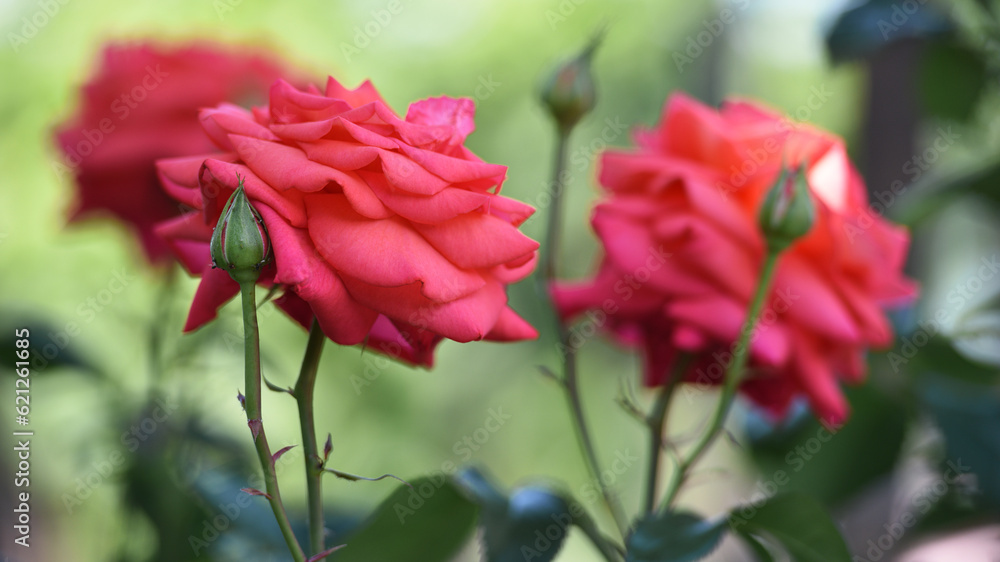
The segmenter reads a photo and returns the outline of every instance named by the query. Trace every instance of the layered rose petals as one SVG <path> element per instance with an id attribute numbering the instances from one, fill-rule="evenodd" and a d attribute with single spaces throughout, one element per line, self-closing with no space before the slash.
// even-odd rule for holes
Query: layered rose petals
<path id="1" fill-rule="evenodd" d="M 756 215 L 767 189 L 773 184 L 782 166 L 804 165 L 817 206 L 817 221 L 812 231 L 783 254 L 760 323 L 751 340 L 749 375 L 741 391 L 779 416 L 797 395 L 806 395 L 818 416 L 828 423 L 839 423 L 849 414 L 838 381 L 858 382 L 863 378 L 865 349 L 889 345 L 893 336 L 881 307 L 903 303 L 915 295 L 915 286 L 901 274 L 909 239 L 905 231 L 884 221 L 869 209 L 864 185 L 848 159 L 842 140 L 809 127 L 792 127 L 781 116 L 744 101 L 729 102 L 718 111 L 678 94 L 667 102 L 659 127 L 636 132 L 637 149 L 629 151 L 608 151 L 602 155 L 599 177 L 608 194 L 595 209 L 592 222 L 605 253 L 594 279 L 558 285 L 551 290 L 562 315 L 568 319 L 597 308 L 608 316 L 604 325 L 623 343 L 644 349 L 646 384 L 662 385 L 682 352 L 694 357 L 686 376 L 691 383 L 720 383 L 759 277 L 764 247 Z"/>
<path id="2" fill-rule="evenodd" d="M 313 87 L 303 92 L 280 80 L 271 87 L 269 105 L 248 111 L 229 104 L 201 111 L 202 127 L 221 152 L 158 162 L 163 188 L 177 200 L 196 209 L 184 217 L 163 223 L 159 230 L 188 270 L 203 277 L 185 329 L 194 330 L 215 316 L 215 310 L 235 294 L 236 283 L 210 269 L 207 251 L 211 228 L 241 176 L 248 196 L 262 216 L 273 242 L 274 262 L 263 270 L 263 282 L 287 287 L 280 305 L 299 322 L 308 322 L 314 314 L 328 338 L 345 345 L 361 343 L 414 364 L 431 365 L 434 347 L 444 338 L 464 342 L 483 339 L 510 341 L 537 337 L 536 331 L 507 306 L 506 285 L 523 279 L 533 270 L 538 244 L 517 230 L 534 209 L 498 194 L 507 168 L 482 161 L 462 145 L 473 128 L 473 103 L 468 99 L 436 98 L 412 104 L 404 120 L 392 112 L 369 82 L 349 91 L 331 78 L 324 93 Z M 302 314 L 303 304 L 312 314 Z"/>
<path id="3" fill-rule="evenodd" d="M 105 48 L 99 70 L 82 89 L 82 103 L 78 114 L 59 128 L 57 142 L 75 176 L 78 189 L 71 222 L 94 216 L 111 215 L 127 224 L 136 232 L 148 258 L 156 263 L 170 257 L 167 245 L 153 233 L 154 224 L 181 213 L 178 204 L 165 194 L 157 182 L 155 161 L 160 158 L 206 153 L 214 146 L 199 124 L 198 113 L 201 108 L 229 100 L 263 99 L 269 86 L 284 72 L 280 66 L 259 56 L 232 53 L 218 46 L 202 45 L 170 50 L 161 49 L 148 45 L 113 45 Z"/>

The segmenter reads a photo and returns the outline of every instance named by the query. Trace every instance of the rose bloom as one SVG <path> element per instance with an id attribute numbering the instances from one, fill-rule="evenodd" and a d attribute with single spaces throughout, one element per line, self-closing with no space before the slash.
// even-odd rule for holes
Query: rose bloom
<path id="1" fill-rule="evenodd" d="M 655 129 L 635 131 L 636 149 L 625 151 L 609 150 L 601 156 L 599 179 L 608 195 L 594 210 L 592 224 L 605 250 L 596 276 L 583 282 L 557 284 L 552 291 L 559 312 L 568 319 L 585 312 L 595 319 L 606 315 L 605 327 L 622 343 L 643 349 L 646 385 L 663 385 L 682 354 L 691 356 L 685 380 L 702 384 L 720 383 L 731 356 L 759 279 L 766 249 L 757 218 L 759 208 L 782 168 L 804 165 L 816 208 L 816 220 L 810 232 L 781 255 L 770 294 L 751 340 L 747 377 L 740 391 L 779 417 L 797 395 L 805 395 L 817 415 L 828 424 L 842 423 L 849 411 L 837 381 L 860 382 L 866 374 L 865 349 L 890 345 L 893 333 L 881 306 L 905 303 L 915 295 L 915 286 L 901 274 L 909 241 L 906 231 L 875 216 L 868 206 L 865 187 L 839 138 L 807 126 L 792 127 L 781 116 L 746 101 L 729 101 L 718 111 L 679 94 L 668 99 L 661 122 Z"/>
<path id="2" fill-rule="evenodd" d="M 303 92 L 280 80 L 271 88 L 269 105 L 249 111 L 227 103 L 201 113 L 202 127 L 220 151 L 213 154 L 160 161 L 158 167 L 164 187 L 175 199 L 198 210 L 162 224 L 158 229 L 189 271 L 202 277 L 185 329 L 192 331 L 215 317 L 217 309 L 238 292 L 238 286 L 226 272 L 210 267 L 209 239 L 223 207 L 242 176 L 247 196 L 262 217 L 272 242 L 274 262 L 263 270 L 262 283 L 288 287 L 279 304 L 304 326 L 315 316 L 326 336 L 344 345 L 361 343 L 412 363 L 431 366 L 434 347 L 444 338 L 465 342 L 473 340 L 517 340 L 537 337 L 535 330 L 507 306 L 506 285 L 523 279 L 535 268 L 537 244 L 517 229 L 534 211 L 532 206 L 498 195 L 507 167 L 484 162 L 463 145 L 473 128 L 474 103 L 469 99 L 435 98 L 413 103 L 402 120 L 389 108 L 369 81 L 350 91 L 330 77 L 324 92 L 312 86 Z"/>
<path id="3" fill-rule="evenodd" d="M 213 148 L 202 130 L 198 118 L 198 109 L 228 100 L 264 100 L 269 86 L 283 74 L 281 66 L 261 56 L 231 52 L 224 47 L 205 44 L 171 49 L 162 49 L 147 44 L 106 46 L 99 69 L 83 87 L 81 104 L 77 114 L 59 127 L 56 138 L 66 163 L 75 174 L 77 189 L 71 223 L 90 217 L 111 215 L 129 225 L 135 231 L 148 258 L 156 263 L 170 256 L 167 245 L 152 232 L 155 223 L 180 214 L 179 205 L 164 193 L 157 180 L 155 162 L 157 158 L 203 153 Z M 59 164 L 57 169 L 70 173 L 70 168 Z"/>

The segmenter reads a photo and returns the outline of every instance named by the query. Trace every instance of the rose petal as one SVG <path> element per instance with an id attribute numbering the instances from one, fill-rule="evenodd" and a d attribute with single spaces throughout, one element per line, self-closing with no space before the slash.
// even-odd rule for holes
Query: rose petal
<path id="1" fill-rule="evenodd" d="M 494 196 L 448 187 L 433 195 L 420 195 L 398 189 L 389 184 L 384 175 L 372 172 L 359 171 L 359 176 L 363 178 L 372 191 L 385 206 L 404 218 L 417 223 L 435 224 L 444 222 L 489 204 Z"/>
<path id="2" fill-rule="evenodd" d="M 486 283 L 478 273 L 461 270 L 446 259 L 407 223 L 395 217 L 381 220 L 369 220 L 356 213 L 350 206 L 345 197 L 338 195 L 308 195 L 307 200 L 309 234 L 320 253 L 337 271 L 370 284 L 385 287 L 396 287 L 418 283 L 424 296 L 434 301 L 445 302 L 467 296 L 483 287 Z"/>
<path id="3" fill-rule="evenodd" d="M 539 243 L 529 238 L 505 221 L 484 213 L 473 212 L 461 215 L 440 224 L 424 224 L 414 223 L 412 227 L 428 241 L 447 259 L 459 267 L 472 269 L 489 268 L 512 261 L 533 252 L 539 247 Z"/>
<path id="4" fill-rule="evenodd" d="M 231 278 L 228 272 L 207 265 L 201 274 L 201 279 L 193 300 L 184 329 L 184 333 L 194 331 L 217 317 L 218 309 L 240 292 L 239 284 Z"/>
<path id="5" fill-rule="evenodd" d="M 382 151 L 380 157 L 382 164 L 382 169 L 391 185 L 399 189 L 417 194 L 432 195 L 437 193 L 449 186 L 448 182 L 428 172 L 408 158 L 394 152 Z"/>
<path id="6" fill-rule="evenodd" d="M 490 331 L 485 337 L 486 340 L 507 342 L 525 340 L 533 340 L 538 338 L 538 332 L 525 320 L 518 315 L 509 307 L 504 307 L 501 311 L 496 323 Z"/>
<path id="7" fill-rule="evenodd" d="M 205 160 L 215 155 L 200 155 L 188 157 L 163 159 L 158 160 L 156 165 L 159 178 L 165 191 L 172 197 L 191 208 L 198 209 L 203 209 L 203 201 L 198 180 L 201 167 Z"/>
<path id="8" fill-rule="evenodd" d="M 351 295 L 362 304 L 380 309 L 382 313 L 394 320 L 415 326 L 418 330 L 427 331 L 461 342 L 480 340 L 486 337 L 495 325 L 506 303 L 506 297 L 502 286 L 495 282 L 489 282 L 475 292 L 447 302 L 436 302 L 426 297 L 419 283 L 396 287 L 389 287 L 373 285 L 343 274 L 343 280 Z"/>
<path id="9" fill-rule="evenodd" d="M 379 152 L 376 148 L 353 142 L 330 140 L 320 140 L 316 142 L 304 142 L 300 144 L 307 157 L 313 161 L 343 171 L 356 170 L 369 165 L 378 158 Z"/>
<path id="10" fill-rule="evenodd" d="M 180 262 L 190 274 L 200 273 L 211 260 L 209 249 L 209 242 L 212 236 L 213 228 L 206 225 L 201 212 L 191 212 L 160 223 L 155 227 L 156 234 L 165 240 L 171 246 Z"/>
<path id="11" fill-rule="evenodd" d="M 251 113 L 243 108 L 231 104 L 225 103 L 215 108 L 203 109 L 200 113 L 199 117 L 202 127 L 215 144 L 223 150 L 232 151 L 233 147 L 229 137 L 230 134 L 236 134 L 269 140 L 279 140 L 279 138 L 267 128 L 255 122 Z"/>
<path id="12" fill-rule="evenodd" d="M 257 209 L 266 224 L 273 248 L 276 272 L 274 279 L 276 283 L 289 285 L 299 297 L 308 302 L 325 334 L 338 344 L 349 345 L 360 343 L 364 340 L 377 316 L 376 312 L 359 304 L 350 297 L 336 273 L 320 258 L 307 230 L 292 227 L 276 212 L 265 205 L 258 205 Z"/>
<path id="13" fill-rule="evenodd" d="M 263 203 L 276 211 L 292 225 L 301 228 L 307 224 L 302 192 L 295 190 L 289 190 L 279 193 L 244 165 L 210 159 L 205 161 L 201 177 L 202 190 L 204 194 L 206 216 L 216 221 L 229 196 L 239 184 L 238 173 L 243 182 L 245 191 L 250 201 Z"/>

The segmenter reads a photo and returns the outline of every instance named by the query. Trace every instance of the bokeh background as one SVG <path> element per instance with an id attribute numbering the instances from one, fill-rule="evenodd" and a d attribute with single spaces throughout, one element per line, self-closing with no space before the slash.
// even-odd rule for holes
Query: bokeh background
<path id="1" fill-rule="evenodd" d="M 597 247 L 588 225 L 589 207 L 599 195 L 594 182 L 596 155 L 607 146 L 627 146 L 632 124 L 653 125 L 669 92 L 681 89 L 711 104 L 731 95 L 750 97 L 841 135 L 890 217 L 913 227 L 914 247 L 910 271 L 923 285 L 919 304 L 894 316 L 902 337 L 893 355 L 873 354 L 870 383 L 850 392 L 854 418 L 835 438 L 811 450 L 818 428 L 806 410 L 778 427 L 742 408 L 730 423 L 731 439 L 719 442 L 683 501 L 708 516 L 746 502 L 782 468 L 793 476 L 786 486 L 818 495 L 840 522 L 853 552 L 862 557 L 904 513 L 918 514 L 921 522 L 885 544 L 884 559 L 906 559 L 927 540 L 961 540 L 968 562 L 997 559 L 996 507 L 1000 502 L 1000 405 L 996 381 L 1000 347 L 997 293 L 1000 277 L 980 268 L 1000 252 L 998 139 L 1000 44 L 991 2 L 865 2 L 851 13 L 841 1 L 745 0 L 666 2 L 659 0 L 399 0 L 400 10 L 386 20 L 387 1 L 186 0 L 167 4 L 110 0 L 2 0 L 0 8 L 0 325 L 7 343 L 15 327 L 30 326 L 34 344 L 60 348 L 32 377 L 32 548 L 14 547 L 9 511 L 0 512 L 0 555 L 20 561 L 283 560 L 283 546 L 264 501 L 245 507 L 213 535 L 214 522 L 256 472 L 236 392 L 243 382 L 239 306 L 227 306 L 216 323 L 192 335 L 179 334 L 196 283 L 181 272 L 148 267 L 130 234 L 111 220 L 64 226 L 74 198 L 71 178 L 58 173 L 53 128 L 77 109 L 79 91 L 106 41 L 156 41 L 165 45 L 203 40 L 272 50 L 318 79 L 330 73 L 350 87 L 370 78 L 399 114 L 414 100 L 441 95 L 474 97 L 478 127 L 467 144 L 487 161 L 509 165 L 505 194 L 545 208 L 555 134 L 537 98 L 539 83 L 555 64 L 575 53 L 601 25 L 608 29 L 594 62 L 600 102 L 571 138 L 565 242 L 560 260 L 565 277 L 584 276 L 594 264 Z M 554 479 L 580 498 L 593 488 L 576 447 L 561 391 L 538 370 L 557 363 L 554 341 L 546 335 L 539 342 L 442 344 L 434 370 L 410 369 L 357 349 L 326 345 L 317 390 L 317 431 L 333 434 L 333 467 L 360 475 L 414 477 L 469 463 L 484 466 L 504 485 Z M 604 465 L 629 454 L 643 459 L 610 476 L 631 512 L 637 508 L 645 470 L 644 431 L 614 400 L 637 381 L 638 358 L 596 336 L 582 350 L 584 397 Z M 293 385 L 307 334 L 270 307 L 262 312 L 264 373 L 276 385 Z M 342 537 L 396 487 L 394 482 L 329 481 L 324 484 L 330 525 Z M 294 401 L 269 392 L 263 406 L 273 445 L 299 441 Z M 305 511 L 300 450 L 292 449 L 279 464 L 283 495 L 295 518 Z M 679 433 L 699 426 L 713 405 L 713 393 L 683 393 L 672 423 Z M 512 306 L 538 326 L 548 326 L 547 313 L 531 279 L 511 289 Z M 4 342 L 0 434 L 13 430 L 11 345 Z M 586 540 L 574 532 L 556 560 L 596 560 Z M 919 338 L 920 323 L 943 310 L 948 320 L 935 338 Z M 59 7 L 29 38 L 24 23 L 44 11 L 44 4 Z M 971 468 L 959 479 L 941 479 L 941 467 L 960 460 Z M 748 557 L 732 540 L 713 556 L 720 561 Z M 543 211 L 523 226 L 529 236 L 543 237 Z M 11 447 L 5 444 L 0 459 L 3 474 L 14 473 Z M 927 151 L 945 130 L 958 136 L 942 150 Z M 458 560 L 477 560 L 478 546 L 471 537 Z M 509 416 L 495 432 L 483 430 L 498 411 Z M 607 529 L 611 523 L 596 501 L 586 505 Z M 0 505 L 8 506 L 11 481 L 0 483 Z M 723 8 L 735 14 L 733 23 L 716 23 Z"/>

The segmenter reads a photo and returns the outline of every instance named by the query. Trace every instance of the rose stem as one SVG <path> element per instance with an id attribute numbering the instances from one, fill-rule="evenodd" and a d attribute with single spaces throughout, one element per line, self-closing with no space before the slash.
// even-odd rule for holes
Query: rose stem
<path id="1" fill-rule="evenodd" d="M 259 341 L 255 296 L 255 280 L 240 282 L 243 314 L 245 354 L 245 410 L 260 464 L 264 474 L 267 497 L 284 538 L 295 562 L 305 562 L 305 555 L 292 530 L 289 520 L 282 504 L 272 456 L 268 445 L 261 417 L 261 379 Z"/>
<path id="2" fill-rule="evenodd" d="M 760 279 L 731 362 L 728 366 L 725 374 L 721 396 L 708 428 L 686 457 L 678 465 L 674 472 L 661 507 L 665 510 L 670 508 L 681 488 L 688 478 L 692 467 L 696 464 L 721 431 L 735 397 L 736 392 L 744 374 L 744 369 L 749 352 L 748 348 L 751 334 L 770 289 L 771 282 L 780 251 L 768 251 L 764 263 Z"/>
<path id="3" fill-rule="evenodd" d="M 610 539 L 604 536 L 590 516 L 585 511 L 582 516 L 576 518 L 574 522 L 584 533 L 592 543 L 596 547 L 607 562 L 617 562 L 625 557 L 626 553 Z"/>
<path id="4" fill-rule="evenodd" d="M 577 440 L 593 479 L 598 482 L 604 501 L 615 522 L 622 537 L 626 535 L 627 525 L 623 510 L 614 491 L 601 478 L 602 471 L 596 455 L 591 436 L 584 413 L 578 385 L 575 350 L 569 343 L 569 332 L 552 305 L 560 344 L 562 373 L 562 385 L 565 389 L 569 407 L 572 413 Z M 559 127 L 558 132 L 552 185 L 553 191 L 548 217 L 546 244 L 541 270 L 544 294 L 548 294 L 548 289 L 556 277 L 556 262 L 559 251 L 560 234 L 566 155 L 571 127 Z"/>
<path id="5" fill-rule="evenodd" d="M 321 482 L 323 471 L 323 460 L 319 453 L 316 437 L 314 418 L 314 390 L 317 372 L 325 340 L 325 336 L 319 326 L 318 321 L 314 317 L 309 333 L 308 341 L 299 376 L 294 389 L 294 396 L 297 402 L 302 436 L 308 497 L 310 540 L 311 554 L 317 554 L 323 551 L 325 545 L 324 536 L 325 532 Z"/>
<path id="6" fill-rule="evenodd" d="M 667 415 L 671 399 L 677 386 L 682 380 L 691 358 L 685 355 L 680 357 L 658 393 L 651 412 L 647 418 L 647 423 L 650 430 L 650 452 L 645 503 L 645 512 L 652 513 L 655 509 L 655 504 L 657 491 L 659 468 Z"/>

